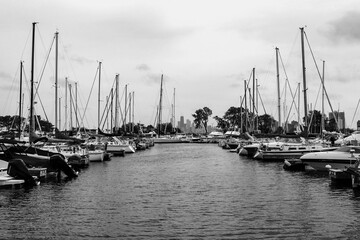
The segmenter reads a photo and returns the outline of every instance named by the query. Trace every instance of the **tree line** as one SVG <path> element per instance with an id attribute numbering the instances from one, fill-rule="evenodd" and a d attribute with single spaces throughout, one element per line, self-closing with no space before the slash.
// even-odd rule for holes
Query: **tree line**
<path id="1" fill-rule="evenodd" d="M 288 132 L 292 133 L 296 131 L 296 129 L 283 129 L 283 127 L 277 126 L 277 122 L 270 114 L 265 114 L 258 116 L 247 109 L 231 106 L 222 117 L 214 116 L 213 118 L 217 123 L 216 127 L 222 130 L 223 133 L 230 130 L 237 130 L 243 132 L 248 132 L 253 133 L 255 132 L 267 134 L 282 134 Z M 309 133 L 321 134 L 321 128 L 322 118 L 324 118 L 325 131 L 337 131 L 338 129 L 335 119 L 326 118 L 320 111 L 314 110 L 308 113 L 308 122 L 304 125 L 309 127 Z M 204 128 L 206 135 L 207 133 L 207 128 L 209 119 L 212 114 L 212 110 L 208 107 L 204 107 L 197 110 L 192 115 L 194 118 L 194 123 L 196 128 Z M 298 122 L 293 121 L 289 126 L 299 125 Z M 305 117 L 302 118 L 303 122 L 305 121 Z M 349 129 L 345 129 L 343 130 L 352 131 Z"/>

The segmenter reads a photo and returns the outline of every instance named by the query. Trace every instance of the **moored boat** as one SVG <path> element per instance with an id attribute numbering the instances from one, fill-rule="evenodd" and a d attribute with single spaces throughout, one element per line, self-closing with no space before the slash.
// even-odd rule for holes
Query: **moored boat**
<path id="1" fill-rule="evenodd" d="M 260 160 L 275 161 L 283 161 L 286 159 L 296 159 L 307 153 L 313 152 L 330 151 L 337 149 L 337 147 L 330 147 L 319 145 L 282 145 L 280 149 L 275 149 L 263 150 L 259 149 L 257 153 L 254 155 L 254 159 Z"/>
<path id="2" fill-rule="evenodd" d="M 360 146 L 343 146 L 331 151 L 326 151 L 310 153 L 303 155 L 300 159 L 303 163 L 318 171 L 328 171 L 330 168 L 335 169 L 343 169 L 350 166 L 355 163 L 360 156 Z"/>

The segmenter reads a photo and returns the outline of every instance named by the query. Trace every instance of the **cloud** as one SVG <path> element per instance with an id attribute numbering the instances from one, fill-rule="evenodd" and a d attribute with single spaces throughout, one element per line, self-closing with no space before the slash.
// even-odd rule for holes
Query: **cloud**
<path id="1" fill-rule="evenodd" d="M 10 80 L 12 79 L 12 75 L 11 77 L 8 73 L 2 72 L 0 72 L 0 79 L 9 80 Z"/>
<path id="2" fill-rule="evenodd" d="M 136 69 L 140 71 L 150 71 L 150 67 L 146 64 L 141 64 L 137 66 L 136 65 Z"/>
<path id="3" fill-rule="evenodd" d="M 84 57 L 77 56 L 73 56 L 72 55 L 71 60 L 78 63 L 82 65 L 89 63 L 93 63 L 95 61 Z"/>
<path id="4" fill-rule="evenodd" d="M 333 41 L 336 42 L 343 40 L 347 41 L 348 42 L 356 42 L 360 40 L 360 27 L 359 29 L 358 24 L 360 21 L 360 12 L 356 11 L 352 11 L 348 12 L 340 18 L 334 21 L 329 22 L 329 29 L 325 30 L 323 33 L 325 35 Z"/>
<path id="5" fill-rule="evenodd" d="M 10 91 L 19 91 L 18 86 L 13 85 L 18 83 L 16 83 L 16 81 L 13 81 L 13 77 L 7 73 L 3 72 L 0 72 L 0 80 L 2 83 L 1 90 Z"/>

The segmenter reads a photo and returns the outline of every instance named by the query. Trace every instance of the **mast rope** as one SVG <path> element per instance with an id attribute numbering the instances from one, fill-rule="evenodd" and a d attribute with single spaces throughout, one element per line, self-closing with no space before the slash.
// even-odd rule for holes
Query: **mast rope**
<path id="1" fill-rule="evenodd" d="M 83 116 L 81 118 L 82 122 L 81 122 L 83 125 L 83 120 L 85 116 L 86 111 L 89 103 L 92 92 L 96 79 L 97 75 L 99 71 L 99 67 L 97 67 L 97 68 L 93 82 L 91 88 L 86 104 L 83 114 Z"/>
<path id="2" fill-rule="evenodd" d="M 330 101 L 329 98 L 326 88 L 325 89 L 323 78 L 320 73 L 317 63 L 316 63 L 314 55 L 309 42 L 306 32 L 304 30 L 304 34 L 309 48 L 315 65 L 319 76 L 321 80 L 322 85 L 327 99 L 328 101 L 328 103 L 334 116 L 334 117 L 336 124 L 337 127 L 340 132 L 341 132 L 339 128 L 337 118 L 336 118 Z"/>

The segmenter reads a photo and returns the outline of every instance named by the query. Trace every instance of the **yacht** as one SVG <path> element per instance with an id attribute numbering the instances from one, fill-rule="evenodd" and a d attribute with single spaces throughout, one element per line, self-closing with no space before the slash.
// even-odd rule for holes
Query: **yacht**
<path id="1" fill-rule="evenodd" d="M 320 152 L 308 153 L 300 157 L 301 162 L 318 171 L 328 171 L 330 168 L 335 169 L 343 169 L 355 163 L 360 157 L 360 146 L 343 146 L 331 151 L 326 151 Z"/>

